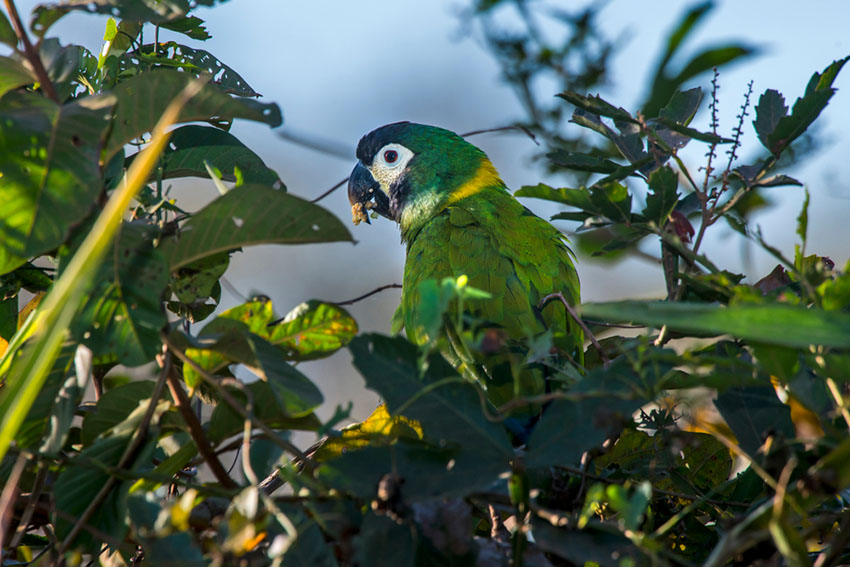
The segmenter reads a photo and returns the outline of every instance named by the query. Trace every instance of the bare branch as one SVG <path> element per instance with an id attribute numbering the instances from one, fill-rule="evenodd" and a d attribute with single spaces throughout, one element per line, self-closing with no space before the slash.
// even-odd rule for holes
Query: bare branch
<path id="1" fill-rule="evenodd" d="M 400 289 L 403 287 L 401 284 L 393 283 L 391 284 L 383 285 L 367 293 L 350 300 L 339 302 L 331 302 L 335 305 L 339 306 L 350 305 L 360 301 L 387 289 Z"/>

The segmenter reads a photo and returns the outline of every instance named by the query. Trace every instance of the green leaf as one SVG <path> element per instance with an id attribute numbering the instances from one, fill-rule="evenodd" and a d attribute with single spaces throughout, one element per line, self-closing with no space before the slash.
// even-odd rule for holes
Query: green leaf
<path id="1" fill-rule="evenodd" d="M 191 82 L 197 79 L 193 74 L 166 69 L 158 69 L 141 73 L 118 84 L 113 92 L 117 100 L 116 114 L 106 148 L 107 160 L 129 142 L 151 131 L 169 103 Z M 178 122 L 187 122 L 213 120 L 220 122 L 240 118 L 265 123 L 275 128 L 283 122 L 279 107 L 273 103 L 265 104 L 255 100 L 230 97 L 216 85 L 208 84 L 181 109 Z"/>
<path id="2" fill-rule="evenodd" d="M 782 118 L 787 115 L 788 108 L 785 104 L 785 100 L 781 93 L 773 89 L 768 89 L 760 96 L 759 101 L 755 108 L 756 118 L 753 123 L 755 129 L 759 139 L 765 147 L 769 148 L 768 144 L 768 140 L 770 136 L 774 131 Z"/>
<path id="3" fill-rule="evenodd" d="M 236 71 L 222 62 L 207 51 L 188 47 L 175 42 L 161 42 L 157 47 L 157 54 L 155 58 L 147 54 L 153 53 L 153 44 L 145 44 L 140 50 L 129 54 L 143 61 L 151 59 L 164 66 L 168 66 L 196 73 L 200 71 L 207 73 L 212 76 L 212 84 L 218 87 L 228 94 L 232 94 L 242 97 L 261 97 Z"/>
<path id="4" fill-rule="evenodd" d="M 387 517 L 369 513 L 364 519 L 360 529 L 360 533 L 355 541 L 356 556 L 360 565 L 368 565 L 372 567 L 414 567 L 416 563 L 416 545 L 414 541 L 414 535 L 409 527 L 395 522 Z"/>
<path id="5" fill-rule="evenodd" d="M 90 13 L 105 14 L 121 19 L 133 20 L 143 22 L 161 23 L 179 18 L 189 11 L 190 5 L 188 0 L 64 0 L 60 3 L 42 4 L 36 7 L 33 12 L 30 26 L 33 32 L 39 37 L 43 37 L 53 24 L 68 13 L 74 11 L 85 11 Z"/>
<path id="6" fill-rule="evenodd" d="M 797 219 L 797 233 L 800 237 L 803 249 L 804 249 L 807 241 L 808 219 L 810 196 L 807 188 L 804 191 L 805 196 L 804 201 Z"/>
<path id="7" fill-rule="evenodd" d="M 24 93 L 8 93 L 0 102 L 0 184 L 4 204 L 0 212 L 0 274 L 7 273 L 25 262 L 27 258 L 45 253 L 56 247 L 66 239 L 71 227 L 88 213 L 101 189 L 101 174 L 98 162 L 101 144 L 108 127 L 114 99 L 109 96 L 92 96 L 60 107 L 43 96 Z"/>
<path id="8" fill-rule="evenodd" d="M 685 438 L 686 444 L 682 450 L 682 455 L 686 469 L 685 476 L 692 484 L 701 490 L 708 490 L 721 484 L 727 480 L 732 469 L 733 463 L 732 457 L 727 447 L 711 435 L 704 433 L 689 433 Z"/>
<path id="9" fill-rule="evenodd" d="M 621 165 L 606 159 L 597 157 L 583 153 L 573 152 L 562 150 L 558 150 L 546 155 L 550 160 L 559 166 L 570 169 L 580 171 L 607 173 L 612 173 L 618 169 Z"/>
<path id="10" fill-rule="evenodd" d="M 82 427 L 81 440 L 84 445 L 88 446 L 97 438 L 116 425 L 122 422 L 143 404 L 147 408 L 147 403 L 153 393 L 155 384 L 149 380 L 131 382 L 108 391 L 100 398 L 94 411 L 86 413 Z"/>
<path id="11" fill-rule="evenodd" d="M 72 334 L 92 350 L 99 363 L 117 360 L 128 366 L 137 366 L 152 361 L 161 348 L 159 333 L 167 322 L 162 306 L 162 296 L 168 284 L 168 268 L 160 252 L 153 245 L 150 225 L 124 223 L 96 277 L 97 283 L 72 324 Z"/>
<path id="12" fill-rule="evenodd" d="M 582 304 L 579 310 L 584 317 L 612 322 L 633 322 L 655 327 L 666 325 L 672 330 L 687 333 L 719 335 L 730 334 L 739 338 L 773 344 L 805 348 L 811 345 L 819 345 L 850 349 L 850 315 L 843 313 L 804 308 L 779 304 L 741 304 L 729 307 L 687 302 L 670 303 L 656 302 L 624 301 L 620 302 Z"/>
<path id="13" fill-rule="evenodd" d="M 297 244 L 318 242 L 351 241 L 351 236 L 348 230 L 332 213 L 317 205 L 275 189 L 258 185 L 242 185 L 215 200 L 182 225 L 179 236 L 162 241 L 161 248 L 173 271 L 205 257 L 244 246 L 260 244 Z"/>
<path id="14" fill-rule="evenodd" d="M 311 300 L 300 305 L 294 309 L 278 324 L 268 328 L 268 340 L 284 352 L 288 360 L 304 361 L 327 357 L 349 343 L 358 332 L 357 322 L 341 307 L 316 300 Z"/>
<path id="15" fill-rule="evenodd" d="M 678 178 L 675 172 L 669 167 L 665 166 L 654 171 L 649 178 L 649 192 L 646 199 L 646 206 L 642 214 L 656 223 L 657 227 L 662 227 L 678 203 L 679 197 L 678 190 Z"/>
<path id="16" fill-rule="evenodd" d="M 224 252 L 219 254 L 205 257 L 182 267 L 173 273 L 169 285 L 179 301 L 183 303 L 190 304 L 209 298 L 214 294 L 214 289 L 229 266 L 229 254 Z"/>
<path id="17" fill-rule="evenodd" d="M 327 542 L 317 522 L 306 518 L 297 525 L 297 535 L 282 557 L 280 567 L 336 567 L 338 563 L 335 558 L 332 543 Z"/>
<path id="18" fill-rule="evenodd" d="M 209 126 L 187 125 L 173 131 L 168 150 L 163 154 L 163 179 L 186 177 L 210 178 L 205 166 L 207 162 L 220 172 L 224 181 L 236 181 L 235 169 L 240 171 L 245 183 L 253 183 L 272 186 L 281 181 L 278 175 L 265 164 L 261 158 L 230 133 Z"/>
<path id="19" fill-rule="evenodd" d="M 38 82 L 33 73 L 18 60 L 10 57 L 0 57 L 0 97 L 10 91 L 22 86 L 32 84 Z"/>
<path id="20" fill-rule="evenodd" d="M 714 400 L 714 404 L 735 435 L 741 448 L 751 456 L 755 456 L 765 440 L 768 432 L 777 433 L 788 439 L 795 437 L 795 429 L 790 416 L 790 408 L 779 400 L 773 387 L 768 385 L 740 388 L 731 388 L 722 393 Z"/>
<path id="21" fill-rule="evenodd" d="M 639 123 L 627 111 L 620 107 L 619 108 L 609 103 L 597 95 L 590 95 L 584 96 L 572 91 L 566 91 L 557 95 L 578 108 L 586 112 L 626 122 Z"/>
<path id="22" fill-rule="evenodd" d="M 524 186 L 515 192 L 515 196 L 519 197 L 538 198 L 574 207 L 584 211 L 595 211 L 596 209 L 591 200 L 589 191 L 583 187 L 578 189 L 564 188 L 556 189 L 544 184 L 539 184 L 535 186 Z"/>
<path id="23" fill-rule="evenodd" d="M 532 516 L 531 529 L 535 542 L 542 550 L 555 555 L 567 561 L 572 565 L 604 567 L 622 567 L 626 565 L 633 567 L 647 567 L 652 564 L 647 556 L 627 538 L 610 527 L 593 522 L 581 530 L 570 527 L 559 528 L 536 516 Z"/>
<path id="24" fill-rule="evenodd" d="M 658 117 L 681 125 L 686 126 L 690 123 L 699 107 L 702 97 L 702 90 L 698 87 L 683 91 L 678 91 L 673 95 L 664 108 L 662 108 Z"/>
<path id="25" fill-rule="evenodd" d="M 584 452 L 603 443 L 608 436 L 619 431 L 625 423 L 631 421 L 631 414 L 647 401 L 641 397 L 623 389 L 623 384 L 633 383 L 637 377 L 619 361 L 607 369 L 592 371 L 570 391 L 577 399 L 558 399 L 547 407 L 528 440 L 527 451 L 524 461 L 528 468 L 540 468 L 556 465 L 576 465 Z"/>
<path id="26" fill-rule="evenodd" d="M 19 447 L 29 449 L 37 449 L 47 432 L 47 428 L 53 407 L 56 403 L 56 398 L 66 378 L 74 370 L 74 357 L 77 345 L 68 344 L 63 347 L 58 356 L 38 393 L 17 434 L 15 440 Z"/>
<path id="27" fill-rule="evenodd" d="M 427 370 L 423 376 L 417 366 L 418 354 L 416 347 L 403 338 L 391 338 L 376 334 L 367 334 L 356 337 L 349 346 L 353 356 L 354 365 L 365 378 L 367 387 L 381 394 L 391 415 L 403 415 L 421 423 L 426 438 L 453 443 L 475 452 L 510 459 L 513 453 L 505 430 L 501 425 L 488 421 L 482 413 L 481 402 L 474 386 L 456 374 L 455 370 L 439 355 L 429 357 Z"/>
<path id="28" fill-rule="evenodd" d="M 91 463 L 98 463 L 102 467 L 113 467 L 117 465 L 129 441 L 128 436 L 116 436 L 100 440 L 84 450 L 57 476 L 53 490 L 56 508 L 64 514 L 56 515 L 54 522 L 57 538 L 61 540 L 67 536 L 76 519 L 80 516 L 107 481 L 109 475 L 106 471 Z M 123 481 L 115 484 L 103 504 L 97 509 L 87 523 L 119 540 L 123 538 L 127 530 L 127 492 L 131 481 Z M 92 544 L 92 536 L 85 530 L 81 530 L 71 545 L 83 545 L 89 548 Z M 142 463 L 147 461 L 156 441 L 151 441 L 137 453 L 135 462 Z M 134 467 L 132 459 L 124 470 L 132 471 Z"/>
<path id="29" fill-rule="evenodd" d="M 18 38 L 5 14 L 5 13 L 0 12 L 0 42 L 1 42 L 13 48 L 17 48 L 18 42 Z"/>
<path id="30" fill-rule="evenodd" d="M 621 222 L 628 223 L 631 219 L 631 195 L 625 185 L 613 182 L 602 185 L 597 184 L 590 188 L 590 200 L 598 211 L 606 217 L 615 222 Z"/>
<path id="31" fill-rule="evenodd" d="M 774 129 L 768 134 L 765 146 L 774 156 L 778 156 L 791 142 L 804 133 L 807 129 L 821 113 L 835 92 L 831 85 L 844 64 L 850 60 L 850 56 L 834 62 L 824 70 L 823 75 L 815 73 L 811 79 L 803 97 L 798 98 L 794 105 L 790 115 L 782 116 L 776 124 Z"/>
<path id="32" fill-rule="evenodd" d="M 185 16 L 185 17 L 160 24 L 160 27 L 179 33 L 183 34 L 192 39 L 204 41 L 212 37 L 204 26 L 204 20 L 195 16 Z"/>
<path id="33" fill-rule="evenodd" d="M 296 418 L 288 416 L 278 402 L 278 398 L 269 384 L 263 381 L 257 381 L 245 385 L 245 389 L 253 395 L 253 412 L 255 417 L 274 429 L 281 430 L 315 431 L 320 427 L 321 423 L 314 413 Z M 244 427 L 244 418 L 233 410 L 228 404 L 219 402 L 216 406 L 210 418 L 207 433 L 211 442 L 215 444 L 220 443 L 233 436 L 242 432 Z M 227 387 L 229 393 L 244 407 L 248 400 L 244 392 L 234 387 Z"/>

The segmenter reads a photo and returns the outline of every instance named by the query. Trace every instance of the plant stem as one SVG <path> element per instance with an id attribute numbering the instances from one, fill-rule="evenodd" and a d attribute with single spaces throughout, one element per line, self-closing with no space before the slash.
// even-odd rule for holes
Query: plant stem
<path id="1" fill-rule="evenodd" d="M 13 0 L 4 0 L 4 3 L 11 20 L 11 23 L 18 38 L 23 45 L 26 57 L 32 66 L 40 83 L 43 90 L 48 97 L 55 102 L 60 103 L 59 97 L 52 83 L 49 78 L 38 53 L 30 41 L 21 20 Z"/>

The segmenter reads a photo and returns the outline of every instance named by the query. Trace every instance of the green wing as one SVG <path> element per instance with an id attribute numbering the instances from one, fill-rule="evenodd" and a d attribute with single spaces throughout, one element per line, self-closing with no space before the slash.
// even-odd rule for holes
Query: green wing
<path id="1" fill-rule="evenodd" d="M 574 321 L 566 319 L 565 310 L 559 302 L 553 302 L 541 313 L 536 310 L 540 300 L 550 293 L 562 292 L 571 304 L 579 301 L 579 283 L 570 252 L 558 230 L 529 211 L 503 189 L 488 188 L 449 207 L 425 225 L 410 243 L 406 261 L 401 305 L 395 319 L 403 321 L 410 339 L 418 343 L 426 341 L 428 337 L 418 336 L 413 324 L 419 299 L 418 286 L 423 280 L 466 275 L 471 286 L 490 292 L 494 298 L 477 303 L 479 317 L 500 325 L 510 337 L 518 338 L 538 334 L 552 327 L 559 338 L 559 346 L 573 353 L 581 353 L 582 335 Z"/>

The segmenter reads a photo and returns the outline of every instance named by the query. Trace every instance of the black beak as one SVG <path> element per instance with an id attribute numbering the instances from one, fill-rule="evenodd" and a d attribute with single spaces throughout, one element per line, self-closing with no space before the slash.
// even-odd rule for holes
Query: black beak
<path id="1" fill-rule="evenodd" d="M 378 183 L 367 168 L 359 161 L 350 175 L 348 186 L 348 194 L 353 211 L 357 208 L 361 214 L 355 214 L 356 219 L 364 220 L 369 223 L 368 211 L 374 211 L 383 216 L 392 219 L 389 209 L 389 199 L 380 188 Z"/>

